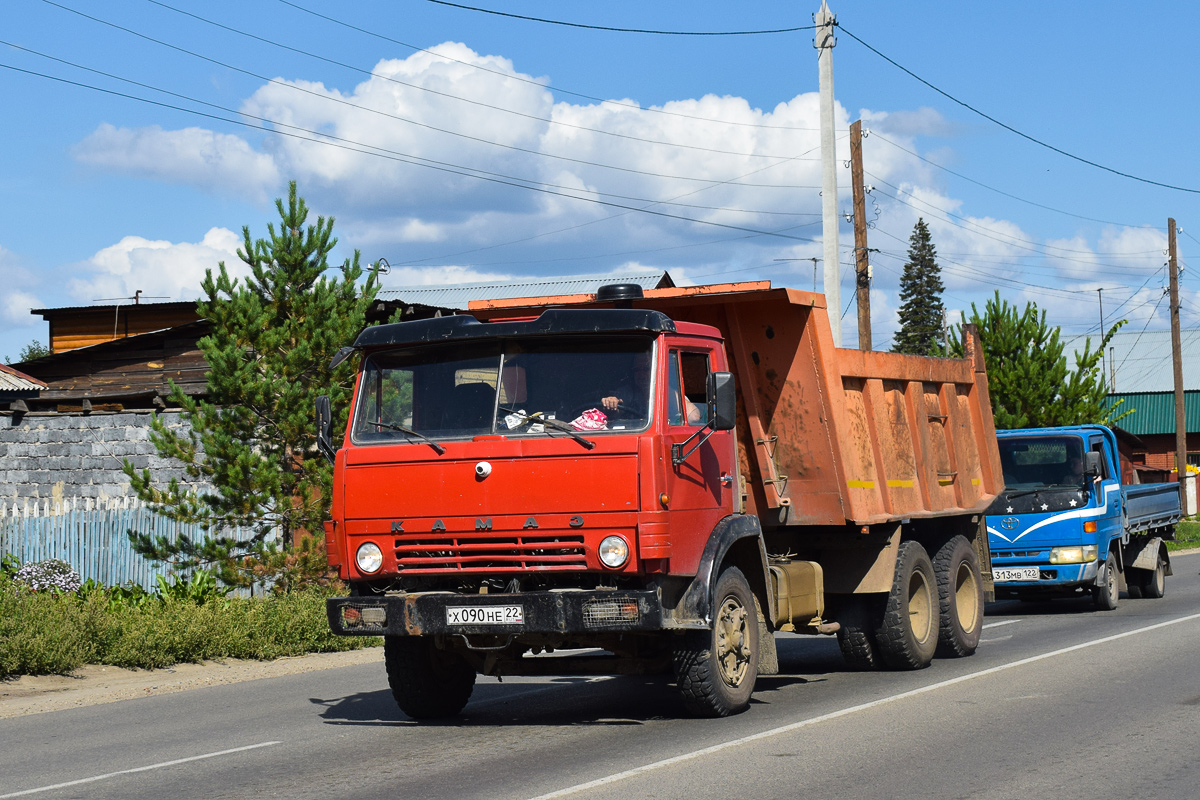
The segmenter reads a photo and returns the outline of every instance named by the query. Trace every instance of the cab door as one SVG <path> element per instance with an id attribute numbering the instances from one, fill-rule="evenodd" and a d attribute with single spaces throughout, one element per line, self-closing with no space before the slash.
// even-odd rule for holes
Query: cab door
<path id="1" fill-rule="evenodd" d="M 666 410 L 663 462 L 667 471 L 666 489 L 672 536 L 672 572 L 697 563 L 710 534 L 717 522 L 732 512 L 736 480 L 735 476 L 734 435 L 732 431 L 712 431 L 706 428 L 706 394 L 707 376 L 714 368 L 714 354 L 710 347 L 680 345 L 668 347 L 662 408 Z M 707 440 L 679 463 L 673 463 L 673 445 L 681 445 L 684 454 L 707 434 Z M 698 433 L 689 444 L 688 439 Z"/>

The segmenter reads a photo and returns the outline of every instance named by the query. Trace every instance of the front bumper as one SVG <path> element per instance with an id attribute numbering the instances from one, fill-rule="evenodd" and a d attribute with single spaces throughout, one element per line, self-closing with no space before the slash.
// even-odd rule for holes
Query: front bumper
<path id="1" fill-rule="evenodd" d="M 998 596 L 1018 594 L 1057 594 L 1072 593 L 1081 588 L 1088 589 L 1095 585 L 1100 562 L 1094 560 L 1086 563 L 1066 565 L 1045 563 L 1036 565 L 1039 570 L 1040 578 L 1036 581 L 996 581 L 995 588 Z M 993 557 L 993 567 L 1018 566 L 1017 564 L 1008 564 Z M 1019 564 L 1019 566 L 1033 566 L 1028 564 Z"/>
<path id="2" fill-rule="evenodd" d="M 327 599 L 327 614 L 333 634 L 352 636 L 376 636 L 381 635 L 414 636 L 442 634 L 477 635 L 566 634 L 663 630 L 664 613 L 661 599 L 657 591 L 568 590 L 507 594 L 461 594 L 437 592 L 334 598 Z M 484 624 L 451 624 L 449 609 L 495 610 L 501 618 L 501 607 L 520 607 L 521 623 L 502 621 Z M 488 614 L 472 613 L 476 618 Z"/>

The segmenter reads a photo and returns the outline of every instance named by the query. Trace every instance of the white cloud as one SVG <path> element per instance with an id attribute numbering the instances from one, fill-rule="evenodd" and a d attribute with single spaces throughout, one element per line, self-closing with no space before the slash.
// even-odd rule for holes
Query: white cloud
<path id="1" fill-rule="evenodd" d="M 200 296 L 200 285 L 207 269 L 217 270 L 219 262 L 224 261 L 232 277 L 248 276 L 249 270 L 236 255 L 237 248 L 243 244 L 241 236 L 225 228 L 211 228 L 199 243 L 175 243 L 128 235 L 117 243 L 98 251 L 82 267 L 90 276 L 69 281 L 68 290 L 80 303 L 101 299 L 131 297 L 140 289 L 145 297 L 163 297 L 175 300 L 193 300 Z"/>
<path id="2" fill-rule="evenodd" d="M 196 185 L 215 192 L 248 197 L 261 201 L 281 182 L 271 156 L 257 152 L 241 137 L 195 128 L 167 131 L 155 126 L 132 130 L 104 123 L 74 148 L 73 155 L 83 163 L 115 171 L 172 183 Z"/>

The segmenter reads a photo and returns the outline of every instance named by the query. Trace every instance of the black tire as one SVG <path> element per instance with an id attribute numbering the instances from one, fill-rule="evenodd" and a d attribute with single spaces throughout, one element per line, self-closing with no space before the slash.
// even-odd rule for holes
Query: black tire
<path id="1" fill-rule="evenodd" d="M 939 599 L 939 636 L 936 654 L 941 657 L 965 657 L 973 654 L 978 647 L 984 616 L 984 597 L 978 557 L 974 549 L 962 535 L 953 537 L 941 547 L 933 560 Z"/>
<path id="2" fill-rule="evenodd" d="M 1111 611 L 1117 608 L 1119 601 L 1119 578 L 1115 554 L 1110 552 L 1105 562 L 1101 565 L 1096 584 L 1092 591 L 1093 600 L 1097 610 Z"/>
<path id="3" fill-rule="evenodd" d="M 874 633 L 880 624 L 882 616 L 881 604 L 874 601 L 875 597 L 854 597 L 847 601 L 843 609 L 838 612 L 836 619 L 840 625 L 837 635 L 838 643 L 847 666 L 853 671 L 873 671 L 881 669 L 883 665 Z"/>
<path id="4" fill-rule="evenodd" d="M 883 663 L 891 669 L 906 670 L 925 668 L 931 662 L 937 646 L 939 633 L 937 587 L 933 566 L 927 553 L 920 543 L 910 540 L 902 542 L 899 548 L 892 587 L 880 627 L 876 630 L 875 637 Z"/>
<path id="5" fill-rule="evenodd" d="M 393 696 L 401 710 L 412 719 L 420 720 L 453 717 L 461 711 L 471 697 L 476 677 L 476 671 L 458 654 L 437 649 L 434 640 L 428 637 L 386 636 L 384 646 L 385 661 L 389 683 Z"/>
<path id="6" fill-rule="evenodd" d="M 1149 599 L 1159 599 L 1165 596 L 1166 562 L 1160 553 L 1156 559 L 1156 567 L 1151 570 L 1141 570 L 1142 574 L 1137 584 L 1141 597 Z"/>
<path id="7" fill-rule="evenodd" d="M 719 575 L 714 594 L 713 625 L 710 631 L 688 631 L 681 636 L 673 654 L 677 684 L 688 712 L 699 717 L 723 717 L 743 711 L 748 705 L 756 682 L 759 656 L 759 628 L 754 597 L 748 582 L 743 573 L 735 567 L 728 567 Z"/>

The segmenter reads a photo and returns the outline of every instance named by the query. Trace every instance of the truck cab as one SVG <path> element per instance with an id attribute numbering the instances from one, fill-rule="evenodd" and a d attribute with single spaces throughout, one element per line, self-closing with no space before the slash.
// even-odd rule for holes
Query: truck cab
<path id="1" fill-rule="evenodd" d="M 997 432 L 1005 489 L 988 509 L 987 524 L 997 597 L 1048 597 L 1092 594 L 1099 609 L 1114 608 L 1122 588 L 1137 596 L 1162 596 L 1164 579 L 1171 571 L 1163 539 L 1173 537 L 1174 524 L 1180 517 L 1178 490 L 1175 483 L 1122 487 L 1116 437 L 1108 427 L 1088 425 Z"/>

